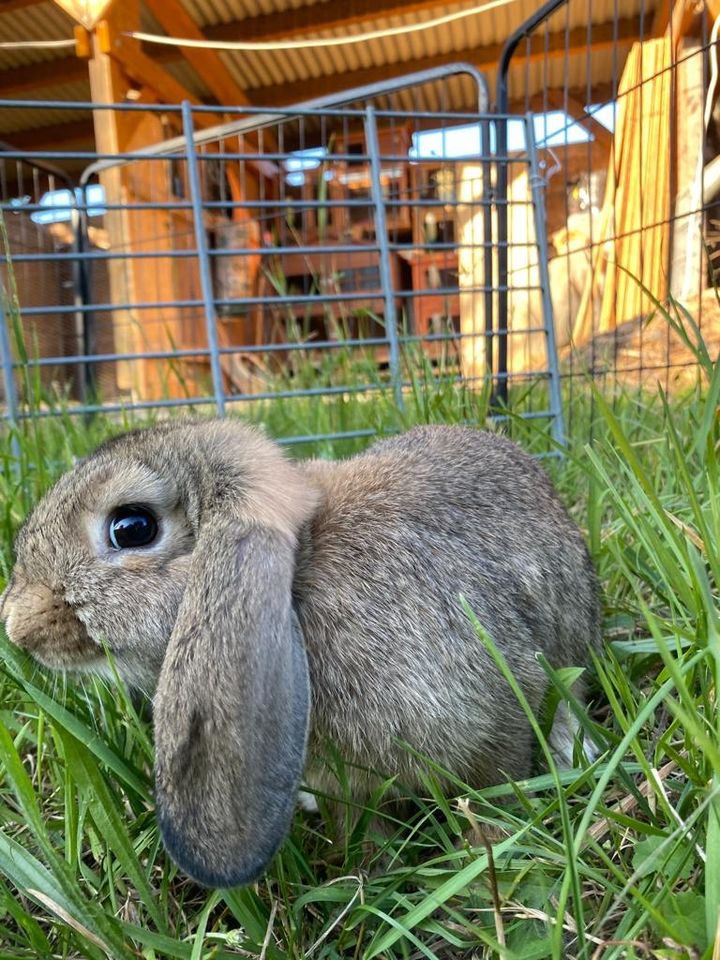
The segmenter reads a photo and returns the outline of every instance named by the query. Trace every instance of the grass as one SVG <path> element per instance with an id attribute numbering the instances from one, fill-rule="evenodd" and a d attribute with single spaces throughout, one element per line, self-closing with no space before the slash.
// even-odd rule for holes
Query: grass
<path id="1" fill-rule="evenodd" d="M 207 892 L 181 876 L 163 852 L 153 812 L 151 731 L 144 708 L 121 687 L 86 678 L 80 682 L 41 671 L 2 639 L 0 663 L 0 958 L 268 958 L 523 958 L 718 958 L 720 954 L 720 720 L 717 698 L 720 669 L 720 471 L 718 467 L 720 366 L 697 349 L 704 377 L 694 390 L 675 398 L 624 391 L 610 401 L 589 390 L 574 399 L 576 436 L 563 463 L 548 463 L 565 501 L 586 533 L 605 588 L 605 649 L 592 669 L 592 710 L 580 713 L 584 727 L 602 749 L 598 761 L 565 771 L 540 765 L 533 779 L 475 792 L 458 783 L 458 802 L 439 793 L 431 767 L 409 821 L 393 823 L 390 835 L 374 836 L 372 810 L 348 810 L 348 832 L 341 831 L 320 800 L 320 814 L 297 813 L 291 837 L 260 884 L 245 889 Z M 382 389 L 369 400 L 349 393 L 329 404 L 317 398 L 247 408 L 274 435 L 368 429 L 397 430 L 416 422 L 484 422 L 485 398 L 447 383 L 416 381 L 401 415 Z M 123 422 L 98 419 L 87 425 L 66 414 L 57 420 L 25 420 L 15 437 L 17 461 L 7 432 L 0 448 L 0 573 L 8 575 L 13 534 L 30 506 L 58 473 Z M 326 440 L 314 451 L 324 456 L 344 455 L 369 441 L 361 436 L 345 445 Z M 547 444 L 531 424 L 509 426 L 529 446 Z M 370 805 L 381 811 L 386 783 Z M 328 758 L 336 766 L 342 794 L 342 759 Z M 572 678 L 552 677 L 558 691 Z"/>

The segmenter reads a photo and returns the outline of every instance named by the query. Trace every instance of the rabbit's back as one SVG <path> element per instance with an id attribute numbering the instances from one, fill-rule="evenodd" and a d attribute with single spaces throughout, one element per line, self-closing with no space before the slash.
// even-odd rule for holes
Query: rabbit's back
<path id="1" fill-rule="evenodd" d="M 516 700 L 470 625 L 458 598 L 462 594 L 503 653 L 533 706 L 539 708 L 546 686 L 545 675 L 534 654 L 540 649 L 554 665 L 584 664 L 598 636 L 597 582 L 583 541 L 539 465 L 510 441 L 491 433 L 454 427 L 424 427 L 379 443 L 360 456 L 332 465 L 311 463 L 304 466 L 325 494 L 301 545 L 295 582 L 296 607 L 307 645 L 312 676 L 315 738 L 331 737 L 350 761 L 413 777 L 414 761 L 395 741 L 406 741 L 455 773 L 478 785 L 497 781 L 503 772 L 518 777 L 528 773 L 531 740 L 527 722 Z"/>

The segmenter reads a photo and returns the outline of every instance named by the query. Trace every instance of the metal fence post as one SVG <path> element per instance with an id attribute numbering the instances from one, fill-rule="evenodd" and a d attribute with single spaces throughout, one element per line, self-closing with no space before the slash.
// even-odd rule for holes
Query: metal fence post
<path id="1" fill-rule="evenodd" d="M 210 357 L 211 370 L 215 402 L 218 414 L 222 416 L 225 412 L 225 399 L 217 333 L 216 316 L 212 280 L 205 229 L 200 177 L 195 143 L 191 102 L 185 100 L 182 104 L 182 114 L 188 175 L 191 199 L 196 246 Z"/>
<path id="2" fill-rule="evenodd" d="M 75 203 L 71 213 L 71 222 L 73 230 L 73 249 L 77 256 L 73 261 L 73 276 L 74 300 L 77 307 L 82 308 L 88 307 L 92 304 L 90 271 L 92 266 L 82 255 L 89 250 L 87 223 L 87 201 L 86 186 L 74 188 Z M 89 359 L 96 352 L 95 319 L 91 310 L 78 309 L 75 315 L 75 329 L 76 343 L 82 356 Z M 96 365 L 87 359 L 82 364 L 79 382 L 83 404 L 94 403 L 97 398 Z"/>
<path id="3" fill-rule="evenodd" d="M 541 24 L 570 0 L 548 0 L 545 4 L 537 10 L 508 37 L 502 50 L 497 70 L 496 90 L 497 136 L 497 229 L 498 251 L 498 322 L 500 331 L 507 331 L 509 318 L 508 301 L 508 153 L 509 71 L 512 58 L 523 39 L 528 36 Z M 498 336 L 498 396 L 506 405 L 508 397 L 507 358 L 507 332 L 500 332 Z"/>
<path id="4" fill-rule="evenodd" d="M 2 371 L 7 417 L 12 432 L 11 437 L 11 452 L 18 466 L 20 459 L 20 447 L 17 434 L 19 406 L 13 367 L 13 358 L 7 324 L 6 293 L 4 285 L 0 285 L 0 365 Z"/>
<path id="5" fill-rule="evenodd" d="M 489 119 L 484 119 L 480 124 L 481 139 L 480 150 L 482 161 L 483 188 L 482 192 L 483 256 L 484 271 L 483 278 L 485 289 L 483 296 L 485 323 L 484 330 L 479 334 L 483 339 L 483 353 L 485 364 L 485 374 L 490 395 L 495 396 L 492 378 L 493 366 L 494 300 L 494 261 L 496 254 L 496 246 L 493 242 L 493 221 L 494 193 L 492 171 L 492 128 Z"/>
<path id="6" fill-rule="evenodd" d="M 390 352 L 389 363 L 395 399 L 399 408 L 403 409 L 402 380 L 395 300 L 390 263 L 390 254 L 384 200 L 382 190 L 380 154 L 376 117 L 374 108 L 370 105 L 366 108 L 364 121 L 365 137 L 370 163 L 372 197 L 375 213 L 375 230 L 379 253 L 379 268 L 385 308 L 385 329 Z"/>
<path id="7" fill-rule="evenodd" d="M 534 132 L 534 122 L 532 114 L 527 114 L 526 119 L 526 138 L 529 163 L 529 181 L 530 185 L 538 254 L 538 268 L 542 302 L 543 324 L 545 331 L 547 360 L 549 376 L 549 393 L 552 436 L 556 443 L 564 446 L 566 442 L 562 405 L 559 364 L 555 334 L 553 309 L 549 276 L 547 227 L 545 213 L 544 179 L 540 176 Z"/>

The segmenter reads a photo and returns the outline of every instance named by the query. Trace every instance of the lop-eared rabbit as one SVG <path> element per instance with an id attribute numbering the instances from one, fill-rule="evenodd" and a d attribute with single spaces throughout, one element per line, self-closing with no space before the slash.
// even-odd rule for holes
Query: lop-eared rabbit
<path id="1" fill-rule="evenodd" d="M 423 755 L 474 788 L 530 774 L 534 740 L 526 716 L 461 608 L 461 593 L 506 659 L 534 710 L 540 709 L 548 681 L 536 654 L 540 650 L 555 667 L 585 664 L 599 637 L 597 581 L 583 541 L 540 466 L 514 443 L 494 433 L 459 427 L 421 426 L 341 462 L 293 462 L 261 432 L 233 419 L 172 421 L 111 439 L 65 474 L 37 505 L 17 536 L 17 562 L 0 608 L 10 638 L 48 668 L 108 672 L 106 647 L 125 681 L 153 695 L 157 814 L 167 850 L 188 874 L 210 887 L 249 883 L 263 872 L 285 838 L 303 779 L 318 789 L 334 789 L 321 757 L 330 742 L 348 762 L 355 798 L 362 803 L 373 785 L 367 769 L 419 786 Z M 569 713 L 557 711 L 554 741 L 573 743 Z"/>

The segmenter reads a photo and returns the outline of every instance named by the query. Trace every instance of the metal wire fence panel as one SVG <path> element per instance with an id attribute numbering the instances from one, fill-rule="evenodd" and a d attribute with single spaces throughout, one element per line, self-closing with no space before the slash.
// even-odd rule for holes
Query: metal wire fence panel
<path id="1" fill-rule="evenodd" d="M 720 317 L 716 292 L 718 166 L 717 39 L 720 22 L 713 23 L 707 5 L 664 4 L 643 0 L 627 4 L 597 0 L 550 0 L 509 39 L 498 73 L 497 100 L 499 110 L 532 111 L 535 117 L 540 170 L 546 185 L 550 288 L 569 430 L 574 431 L 575 398 L 587 391 L 587 376 L 607 390 L 630 389 L 655 393 L 658 383 L 667 391 L 683 390 L 698 376 L 696 349 L 699 334 L 713 358 L 720 347 Z M 511 223 L 506 268 L 509 279 L 514 269 Z M 500 303 L 501 326 L 506 304 Z M 510 305 L 506 322 L 513 325 Z"/>
<path id="2" fill-rule="evenodd" d="M 716 44 L 718 29 L 702 10 L 679 20 L 668 6 L 649 0 L 549 0 L 509 38 L 498 64 L 496 106 L 491 112 L 485 82 L 474 67 L 460 63 L 279 110 L 130 103 L 116 106 L 0 101 L 0 111 L 53 109 L 119 118 L 129 147 L 118 156 L 59 150 L 32 153 L 7 148 L 0 160 L 0 191 L 12 271 L 4 273 L 6 323 L 1 342 L 6 417 L 170 409 L 259 410 L 259 404 L 283 404 L 302 441 L 321 430 L 304 416 L 304 401 L 327 403 L 323 433 L 354 437 L 366 427 L 343 419 L 343 398 L 387 396 L 401 409 L 420 382 L 443 382 L 488 395 L 496 420 L 524 417 L 544 426 L 547 437 L 561 443 L 589 377 L 604 388 L 679 389 L 697 377 L 694 321 L 714 354 L 720 342 L 715 282 L 719 189 Z"/>
<path id="3" fill-rule="evenodd" d="M 276 112 L 246 110 L 228 123 L 225 108 L 115 106 L 92 109 L 122 113 L 151 147 L 118 155 L 93 156 L 77 180 L 59 192 L 48 185 L 18 202 L 10 185 L 2 207 L 43 237 L 47 233 L 64 238 L 47 251 L 38 243 L 28 253 L 9 235 L 9 250 L 16 271 L 19 320 L 43 331 L 29 359 L 17 358 L 17 370 L 42 370 L 42 401 L 31 409 L 20 378 L 15 378 L 16 403 L 7 416 L 51 415 L 61 397 L 65 413 L 198 407 L 218 411 L 270 401 L 298 402 L 297 437 L 304 437 L 301 400 L 384 391 L 400 409 L 419 380 L 439 378 L 505 397 L 508 383 L 523 383 L 524 401 L 516 413 L 547 423 L 548 435 L 562 442 L 563 431 L 549 292 L 542 188 L 531 120 L 522 118 L 523 133 L 512 152 L 498 153 L 497 125 L 505 120 L 489 114 L 484 80 L 470 67 L 458 65 Z M 512 280 L 514 292 L 526 302 L 525 319 L 506 332 L 497 323 L 498 286 L 495 187 L 501 166 L 521 185 L 506 203 L 512 218 L 525 222 L 524 267 Z M 396 110 L 393 97 L 431 84 L 441 106 L 449 77 L 468 73 L 476 85 L 478 109 L 471 113 Z M 29 297 L 19 272 L 24 266 L 65 272 L 73 278 L 67 289 L 50 281 Z M 46 338 L 66 324 L 76 337 L 61 347 Z M 510 341 L 512 364 L 500 364 L 497 344 Z M 45 154 L 42 163 L 67 159 Z"/>

